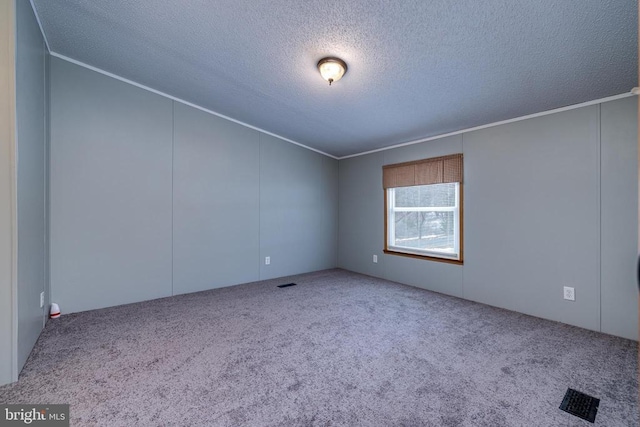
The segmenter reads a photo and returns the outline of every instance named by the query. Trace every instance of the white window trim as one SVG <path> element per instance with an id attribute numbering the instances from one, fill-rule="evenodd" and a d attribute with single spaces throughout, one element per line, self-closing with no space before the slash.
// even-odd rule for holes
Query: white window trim
<path id="1" fill-rule="evenodd" d="M 461 250 L 460 246 L 461 242 L 460 229 L 461 220 L 460 209 L 461 188 L 459 183 L 456 183 L 456 195 L 455 206 L 451 207 L 408 207 L 392 208 L 395 204 L 395 192 L 393 187 L 386 190 L 387 194 L 387 224 L 384 225 L 387 227 L 387 250 L 396 253 L 430 257 L 456 261 L 461 261 Z M 395 212 L 453 212 L 455 220 L 454 223 L 454 253 L 434 250 L 423 250 L 393 245 L 395 233 Z"/>

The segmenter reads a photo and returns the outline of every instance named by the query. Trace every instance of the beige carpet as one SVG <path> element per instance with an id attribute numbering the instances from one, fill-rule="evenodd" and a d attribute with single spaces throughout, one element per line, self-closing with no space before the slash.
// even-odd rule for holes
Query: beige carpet
<path id="1" fill-rule="evenodd" d="M 72 425 L 145 426 L 163 425 L 204 426 L 575 426 L 593 425 L 558 409 L 568 386 L 601 399 L 595 426 L 638 426 L 637 343 L 341 270 L 330 270 L 288 278 L 256 283 L 64 316 L 48 323 L 22 373 L 18 383 L 0 388 L 0 403 L 70 403 Z M 276 285 L 293 281 L 299 286 L 279 289 Z"/>

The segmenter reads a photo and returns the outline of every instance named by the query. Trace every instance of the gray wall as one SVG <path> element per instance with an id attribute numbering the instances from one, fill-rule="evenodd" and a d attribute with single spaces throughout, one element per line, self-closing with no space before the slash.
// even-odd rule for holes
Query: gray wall
<path id="1" fill-rule="evenodd" d="M 17 212 L 18 256 L 18 371 L 22 368 L 42 329 L 46 318 L 45 311 L 47 307 L 40 307 L 40 294 L 47 291 L 47 207 L 46 203 L 47 183 L 46 163 L 47 143 L 47 69 L 46 64 L 48 55 L 45 44 L 33 11 L 28 1 L 16 1 L 17 29 L 16 76 L 17 146 Z"/>
<path id="2" fill-rule="evenodd" d="M 464 134 L 465 210 L 465 256 L 463 294 L 465 298 L 599 331 L 599 134 L 598 105 L 587 107 Z M 563 299 L 563 286 L 575 286 L 576 302 L 571 302 Z"/>
<path id="3" fill-rule="evenodd" d="M 234 123 L 56 58 L 51 59 L 51 290 L 53 300 L 67 313 L 335 267 L 337 263 L 337 161 Z M 271 265 L 264 266 L 264 256 L 271 256 Z"/>
<path id="4" fill-rule="evenodd" d="M 637 99 L 628 98 L 548 115 L 340 161 L 339 267 L 529 314 L 637 340 L 638 329 L 637 292 L 635 284 L 635 258 L 637 251 Z M 383 194 L 381 182 L 382 165 L 448 154 L 464 152 L 464 266 L 455 265 L 383 254 Z M 563 301 L 562 286 L 575 286 L 576 302 Z M 372 254 L 378 254 L 378 265 L 372 262 Z"/>
<path id="5" fill-rule="evenodd" d="M 260 134 L 260 279 L 267 279 L 288 275 L 337 267 L 337 219 L 338 165 L 337 161 L 303 148 L 288 143 L 268 135 Z M 268 255 L 271 260 L 271 265 L 265 265 L 264 260 Z"/>
<path id="6" fill-rule="evenodd" d="M 383 247 L 384 231 L 382 226 L 384 214 L 383 207 L 382 177 L 383 153 L 380 152 L 339 161 L 339 237 L 338 258 L 340 267 L 354 271 L 378 277 L 384 277 L 383 260 L 381 256 Z M 378 264 L 372 264 L 372 254 L 378 254 Z"/>
<path id="7" fill-rule="evenodd" d="M 16 344 L 14 340 L 15 321 L 14 314 L 16 314 L 14 293 L 15 243 L 13 238 L 16 203 L 13 189 L 15 184 L 14 164 L 15 160 L 15 41 L 15 0 L 0 0 L 0 385 L 17 380 L 17 371 L 15 359 Z"/>
<path id="8" fill-rule="evenodd" d="M 638 307 L 636 282 L 631 277 L 631 271 L 635 271 L 637 259 L 638 243 L 634 236 L 638 236 L 638 194 L 636 185 L 638 181 L 637 107 L 638 99 L 634 97 L 616 102 L 601 104 L 601 175 L 601 246 L 602 250 L 601 277 L 601 330 L 607 333 L 629 337 L 637 337 L 637 313 Z"/>
<path id="9" fill-rule="evenodd" d="M 57 59 L 52 57 L 51 66 L 51 284 L 52 299 L 66 313 L 151 299 L 171 295 L 171 260 L 172 104 L 170 100 Z"/>
<path id="10" fill-rule="evenodd" d="M 174 189 L 174 294 L 186 293 L 259 280 L 259 272 L 257 263 L 259 242 L 259 132 L 181 104 L 175 102 Z"/>

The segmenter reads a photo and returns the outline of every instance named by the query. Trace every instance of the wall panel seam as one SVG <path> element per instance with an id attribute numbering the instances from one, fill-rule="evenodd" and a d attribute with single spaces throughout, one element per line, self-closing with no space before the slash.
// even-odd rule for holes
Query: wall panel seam
<path id="1" fill-rule="evenodd" d="M 172 143 L 171 160 L 171 296 L 175 295 L 174 288 L 174 168 L 175 146 L 175 101 L 172 100 L 171 104 L 172 106 L 172 138 L 171 145 Z"/>
<path id="2" fill-rule="evenodd" d="M 465 298 L 465 290 L 464 269 L 464 265 L 461 266 L 461 288 L 460 290 L 461 298 Z M 463 209 L 461 221 L 463 224 L 463 229 L 462 240 L 464 243 L 465 239 L 464 233 L 467 229 L 466 224 L 466 220 L 464 216 L 464 211 Z M 462 180 L 463 190 L 465 191 L 467 190 L 465 180 L 465 175 L 464 168 L 465 162 L 463 162 L 462 176 Z M 465 151 L 464 148 L 464 133 L 461 133 L 461 152 L 464 156 Z"/>
<path id="3" fill-rule="evenodd" d="M 17 231 L 18 227 L 17 196 L 18 157 L 17 142 L 18 138 L 17 117 L 17 52 L 18 34 L 17 1 L 10 1 L 10 20 L 12 24 L 9 43 L 12 49 L 8 66 L 10 71 L 9 82 L 10 99 L 13 104 L 9 109 L 10 119 L 10 131 L 11 137 L 9 142 L 10 148 L 10 187 L 11 255 L 11 315 L 12 319 L 11 344 L 11 365 L 12 381 L 18 381 L 18 288 L 17 284 L 18 278 L 18 238 Z"/>
<path id="4" fill-rule="evenodd" d="M 261 184 L 262 148 L 262 133 L 258 132 L 258 245 L 257 249 L 258 255 L 257 259 L 258 265 L 258 279 L 263 281 L 262 266 L 262 250 L 261 243 L 262 239 L 261 230 L 262 213 L 261 208 Z"/>
<path id="5" fill-rule="evenodd" d="M 602 104 L 598 104 L 597 113 L 598 117 L 597 124 L 597 149 L 598 171 L 598 189 L 597 187 L 598 219 L 598 270 L 599 306 L 599 331 L 603 332 L 602 323 L 602 278 L 602 264 L 603 260 L 602 255 L 602 232 L 603 228 L 602 217 L 602 141 Z"/>

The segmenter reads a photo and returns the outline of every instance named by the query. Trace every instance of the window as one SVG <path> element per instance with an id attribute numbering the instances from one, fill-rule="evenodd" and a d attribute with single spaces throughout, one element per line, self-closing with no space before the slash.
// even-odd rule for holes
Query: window
<path id="1" fill-rule="evenodd" d="M 385 192 L 385 253 L 422 257 L 458 263 L 462 263 L 462 213 L 461 198 L 462 188 L 462 155 L 455 155 L 414 162 L 385 166 L 383 170 L 383 177 Z"/>

